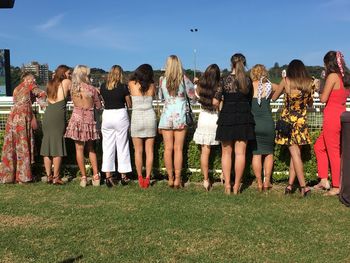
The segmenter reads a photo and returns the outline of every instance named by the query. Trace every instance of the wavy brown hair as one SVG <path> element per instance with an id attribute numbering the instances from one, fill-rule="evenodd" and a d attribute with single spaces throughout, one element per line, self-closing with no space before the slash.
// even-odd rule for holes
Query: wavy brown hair
<path id="1" fill-rule="evenodd" d="M 140 84 L 140 90 L 142 94 L 142 95 L 146 94 L 150 87 L 154 82 L 153 77 L 154 79 L 154 74 L 152 66 L 148 64 L 142 64 L 137 68 L 131 76 L 130 75 L 129 81 L 134 81 Z"/>
<path id="2" fill-rule="evenodd" d="M 67 77 L 65 73 L 71 69 L 67 66 L 65 65 L 61 65 L 56 68 L 54 76 L 48 83 L 47 88 L 47 96 L 49 99 L 56 100 L 57 98 L 58 89 L 63 80 L 67 78 Z"/>
<path id="3" fill-rule="evenodd" d="M 337 52 L 335 51 L 330 51 L 325 55 L 323 60 L 326 68 L 326 78 L 330 73 L 334 73 L 341 74 L 337 61 L 337 57 L 336 56 Z M 350 88 L 350 73 L 348 68 L 346 67 L 345 62 L 342 58 L 341 60 L 344 71 L 344 77 L 342 77 L 344 85 L 344 87 L 349 88 Z"/>
<path id="4" fill-rule="evenodd" d="M 293 89 L 297 89 L 301 91 L 307 92 L 311 92 L 313 80 L 308 73 L 304 64 L 301 60 L 295 59 L 289 63 L 289 64 L 287 68 L 287 76 L 290 82 L 290 87 Z"/>
<path id="5" fill-rule="evenodd" d="M 234 69 L 235 73 L 235 78 L 237 80 L 233 82 L 233 85 L 237 85 L 238 90 L 246 95 L 249 91 L 249 82 L 247 77 L 245 68 L 246 64 L 246 59 L 244 55 L 240 53 L 235 53 L 231 58 L 232 72 Z"/>
<path id="6" fill-rule="evenodd" d="M 206 110 L 213 111 L 215 108 L 212 103 L 213 98 L 218 87 L 220 82 L 220 70 L 217 64 L 212 64 L 207 67 L 207 68 L 202 76 L 200 77 L 197 89 L 198 89 L 199 101 L 199 102 L 202 106 L 202 108 Z"/>

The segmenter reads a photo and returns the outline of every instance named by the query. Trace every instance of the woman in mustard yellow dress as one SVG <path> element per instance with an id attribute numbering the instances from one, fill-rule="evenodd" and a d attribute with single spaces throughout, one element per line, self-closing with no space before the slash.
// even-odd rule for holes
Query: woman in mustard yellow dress
<path id="1" fill-rule="evenodd" d="M 304 197 L 311 193 L 309 188 L 306 185 L 303 167 L 303 162 L 301 158 L 301 146 L 306 145 L 311 143 L 307 123 L 307 107 L 312 106 L 313 100 L 313 93 L 314 81 L 308 74 L 302 61 L 298 60 L 292 60 L 288 66 L 286 75 L 282 80 L 271 100 L 275 100 L 284 92 L 284 107 L 281 113 L 281 119 L 291 124 L 291 131 L 288 136 L 277 130 L 276 136 L 275 140 L 276 144 L 284 145 L 288 146 L 291 155 L 289 173 L 289 183 L 285 190 L 285 194 L 290 194 L 296 177 L 298 178 L 301 194 Z"/>

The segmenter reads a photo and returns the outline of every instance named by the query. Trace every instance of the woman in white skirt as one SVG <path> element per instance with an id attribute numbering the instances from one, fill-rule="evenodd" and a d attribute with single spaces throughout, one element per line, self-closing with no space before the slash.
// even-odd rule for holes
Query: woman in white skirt
<path id="1" fill-rule="evenodd" d="M 194 139 L 195 143 L 201 145 L 201 170 L 204 176 L 203 186 L 208 192 L 211 186 L 209 180 L 208 172 L 209 170 L 209 157 L 211 149 L 211 145 L 217 145 L 220 143 L 215 140 L 217 125 L 218 113 L 216 107 L 212 103 L 214 95 L 220 83 L 220 70 L 217 64 L 210 64 L 199 81 L 196 91 L 196 93 L 199 98 L 199 102 L 202 108 L 199 116 L 197 128 L 194 135 Z"/>
<path id="2" fill-rule="evenodd" d="M 131 101 L 129 91 L 127 85 L 123 83 L 123 71 L 121 67 L 117 65 L 114 65 L 109 72 L 106 83 L 101 84 L 100 93 L 103 99 L 105 108 L 102 117 L 102 134 L 103 138 L 102 147 L 103 151 L 102 166 L 102 171 L 106 173 L 106 185 L 110 187 L 114 186 L 111 173 L 115 171 L 115 154 L 117 150 L 118 171 L 121 175 L 121 180 L 122 184 L 127 184 L 129 180 L 126 174 L 132 171 L 130 157 L 128 131 L 130 124 L 129 118 L 126 106 L 131 108 Z"/>

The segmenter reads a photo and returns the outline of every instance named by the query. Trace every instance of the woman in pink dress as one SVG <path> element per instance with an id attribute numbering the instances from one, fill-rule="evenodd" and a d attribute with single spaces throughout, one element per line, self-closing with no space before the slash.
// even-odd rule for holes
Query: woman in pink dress
<path id="1" fill-rule="evenodd" d="M 33 116 L 31 97 L 45 97 L 46 93 L 37 87 L 33 74 L 29 73 L 24 73 L 22 77 L 22 83 L 14 89 L 13 96 L 14 105 L 10 113 L 6 123 L 2 155 L 2 161 L 0 169 L 0 182 L 5 183 L 26 183 L 32 181 L 31 164 L 34 163 L 34 144 L 33 129 L 38 128 L 34 114 Z"/>
<path id="2" fill-rule="evenodd" d="M 99 109 L 101 108 L 101 102 L 96 88 L 90 85 L 89 75 L 91 70 L 85 66 L 79 65 L 75 67 L 72 76 L 72 81 L 71 94 L 74 106 L 73 112 L 66 130 L 65 137 L 73 139 L 75 141 L 76 153 L 76 158 L 81 174 L 81 179 L 80 186 L 84 188 L 87 184 L 87 180 L 84 159 L 84 146 L 86 145 L 89 153 L 89 157 L 93 172 L 92 182 L 94 186 L 100 186 L 100 176 L 98 169 L 96 153 L 94 147 L 94 141 L 99 139 L 99 132 L 96 126 L 96 122 L 94 118 L 94 108 Z"/>

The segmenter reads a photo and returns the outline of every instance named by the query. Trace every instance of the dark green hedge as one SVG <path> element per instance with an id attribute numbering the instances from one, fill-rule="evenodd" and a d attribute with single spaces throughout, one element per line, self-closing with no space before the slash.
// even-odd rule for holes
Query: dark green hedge
<path id="1" fill-rule="evenodd" d="M 196 145 L 192 140 L 194 131 L 193 129 L 188 129 L 187 138 L 184 149 L 184 177 L 192 181 L 201 181 L 202 177 L 201 173 L 192 171 L 188 168 L 195 169 L 200 169 L 200 146 Z M 276 145 L 275 150 L 274 172 L 273 179 L 276 181 L 282 181 L 288 179 L 288 170 L 290 157 L 288 147 Z M 304 164 L 304 169 L 307 181 L 312 181 L 317 179 L 317 165 L 312 145 L 303 146 L 302 153 Z M 166 174 L 164 167 L 164 160 L 163 158 L 164 148 L 161 134 L 156 136 L 153 178 L 162 179 Z M 75 176 L 80 173 L 76 166 L 74 141 L 70 140 L 67 140 L 67 150 L 69 157 L 64 158 L 62 170 L 62 174 L 65 175 Z M 33 167 L 34 173 L 38 177 L 45 175 L 42 163 L 42 158 L 39 154 L 40 145 L 42 136 L 40 129 L 35 132 L 36 148 L 36 163 Z M 221 146 L 213 146 L 210 158 L 210 169 L 217 170 L 221 169 Z M 247 153 L 247 165 L 244 178 L 251 181 L 254 177 L 250 166 L 251 154 Z M 100 140 L 96 144 L 98 160 L 99 160 L 100 165 L 102 160 L 102 146 Z M 312 141 L 314 142 L 320 133 L 318 132 L 311 133 Z M 211 174 L 213 180 L 218 180 L 220 175 L 216 173 Z M 130 148 L 132 161 L 133 163 L 133 152 L 132 143 L 130 139 Z M 2 150 L 3 138 L 3 133 L 0 133 L 0 146 Z M 136 175 L 132 174 L 131 177 L 136 178 Z"/>

